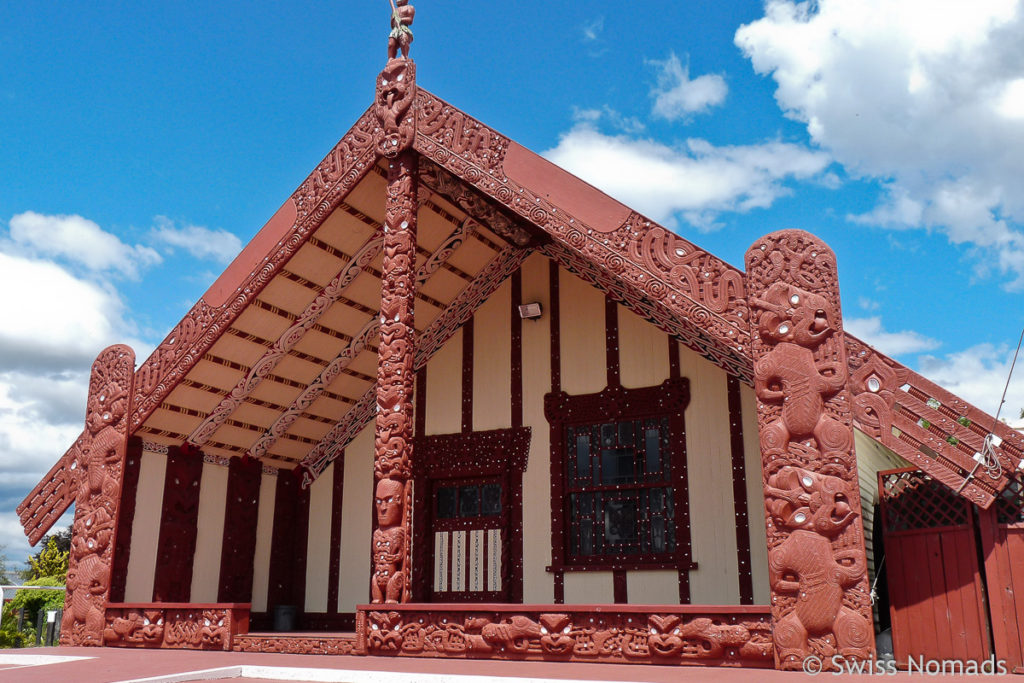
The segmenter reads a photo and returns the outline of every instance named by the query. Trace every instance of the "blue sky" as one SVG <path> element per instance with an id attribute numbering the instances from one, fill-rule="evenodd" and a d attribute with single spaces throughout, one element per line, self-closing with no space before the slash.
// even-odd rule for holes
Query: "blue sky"
<path id="1" fill-rule="evenodd" d="M 592 3 L 436 3 L 418 2 L 413 52 L 421 85 L 736 265 L 759 234 L 797 227 L 819 234 L 837 251 L 847 328 L 987 410 L 995 411 L 1021 327 L 1024 278 L 1024 54 L 1019 48 L 1024 12 L 1020 1 L 819 0 L 813 7 L 786 2 Z M 37 3 L 0 5 L 0 315 L 0 541 L 16 561 L 27 552 L 13 508 L 81 430 L 89 364 L 103 346 L 125 340 L 147 355 L 369 104 L 386 49 L 388 2 L 372 0 L 356 3 Z M 1005 414 L 1015 417 L 1024 403 L 1024 368 L 1013 383 Z"/>

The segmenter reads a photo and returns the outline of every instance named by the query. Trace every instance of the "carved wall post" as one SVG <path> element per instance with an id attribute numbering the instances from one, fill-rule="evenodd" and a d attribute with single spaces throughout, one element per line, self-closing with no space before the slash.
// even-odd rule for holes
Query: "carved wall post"
<path id="1" fill-rule="evenodd" d="M 806 232 L 787 229 L 758 239 L 746 253 L 745 291 L 751 309 L 750 326 L 766 511 L 773 632 L 777 667 L 798 670 L 806 657 L 818 657 L 826 669 L 833 668 L 835 656 L 858 661 L 872 657 L 874 641 L 848 383 L 848 377 L 835 256 L 824 243 Z"/>
<path id="2" fill-rule="evenodd" d="M 72 467 L 78 470 L 77 481 L 79 486 L 75 502 L 75 512 L 60 641 L 62 645 L 83 646 L 103 645 L 104 613 L 109 598 L 119 504 L 124 470 L 128 425 L 135 367 L 135 354 L 129 346 L 115 345 L 102 351 L 92 366 L 87 405 L 86 429 L 78 444 L 78 456 Z"/>
<path id="3" fill-rule="evenodd" d="M 411 511 L 412 491 L 411 464 L 413 433 L 414 343 L 414 315 L 418 166 L 418 157 L 411 147 L 415 132 L 415 114 L 412 107 L 415 96 L 415 65 L 408 59 L 390 59 L 378 79 L 375 111 L 379 120 L 377 149 L 388 161 L 383 257 L 375 437 L 375 503 L 378 527 L 372 537 L 373 574 L 371 578 L 371 598 L 374 603 L 408 602 L 410 598 L 411 560 Z"/>

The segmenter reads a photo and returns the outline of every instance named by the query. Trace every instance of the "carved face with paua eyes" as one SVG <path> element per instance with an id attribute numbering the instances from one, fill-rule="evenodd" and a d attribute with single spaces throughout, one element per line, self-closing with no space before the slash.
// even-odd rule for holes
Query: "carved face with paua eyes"
<path id="1" fill-rule="evenodd" d="M 814 347 L 835 331 L 836 322 L 832 307 L 824 297 L 801 289 L 784 282 L 776 282 L 768 288 L 763 297 L 753 303 L 764 309 L 759 320 L 759 330 L 763 339 L 776 342 L 789 341 L 805 347 Z"/>
<path id="2" fill-rule="evenodd" d="M 812 530 L 827 536 L 834 536 L 853 522 L 857 515 L 851 508 L 847 483 L 838 477 L 821 474 L 792 466 L 786 466 L 770 477 L 766 491 L 769 499 L 768 507 L 773 516 L 786 528 Z"/>
<path id="3" fill-rule="evenodd" d="M 398 524 L 401 520 L 404 497 L 404 486 L 402 482 L 390 479 L 381 479 L 377 485 L 375 497 L 375 504 L 377 512 L 378 525 L 382 527 L 389 527 Z"/>

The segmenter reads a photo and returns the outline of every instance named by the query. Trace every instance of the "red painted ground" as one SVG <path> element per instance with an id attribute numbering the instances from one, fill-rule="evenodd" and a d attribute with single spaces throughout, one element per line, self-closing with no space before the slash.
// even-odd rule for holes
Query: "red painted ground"
<path id="1" fill-rule="evenodd" d="M 344 656 L 330 656 L 110 648 L 33 648 L 20 650 L 3 650 L 3 654 L 86 656 L 94 659 L 25 668 L 2 668 L 0 679 L 5 683 L 64 681 L 71 683 L 107 683 L 228 666 L 248 665 L 440 674 L 490 676 L 500 682 L 501 677 L 545 678 L 567 680 L 636 682 L 651 683 L 772 683 L 809 681 L 812 677 L 799 672 L 787 673 L 752 669 L 526 662 L 511 662 Z M 906 675 L 871 677 L 823 673 L 818 676 L 822 681 L 864 681 L 876 678 L 906 682 L 910 677 Z M 978 681 L 979 677 L 928 677 L 934 681 Z M 273 683 L 267 679 L 220 679 L 233 682 Z M 360 683 L 356 675 L 351 683 Z M 912 678 L 926 678 L 919 674 Z"/>

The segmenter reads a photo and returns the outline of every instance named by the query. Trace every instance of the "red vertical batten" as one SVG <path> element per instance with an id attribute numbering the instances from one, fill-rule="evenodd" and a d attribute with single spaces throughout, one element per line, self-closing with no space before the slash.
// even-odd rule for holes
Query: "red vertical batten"
<path id="1" fill-rule="evenodd" d="M 613 601 L 617 604 L 623 604 L 628 603 L 627 586 L 627 574 L 626 570 L 615 570 L 613 573 Z"/>
<path id="2" fill-rule="evenodd" d="M 474 370 L 473 366 L 474 346 L 474 319 L 470 318 L 462 327 L 462 392 L 461 407 L 462 411 L 461 424 L 462 433 L 469 433 L 473 431 L 473 378 Z"/>
<path id="3" fill-rule="evenodd" d="M 619 342 L 618 305 L 611 295 L 605 294 L 605 324 L 606 346 L 607 386 L 612 387 L 621 386 Z"/>
<path id="4" fill-rule="evenodd" d="M 258 460 L 246 457 L 230 459 L 225 505 L 225 517 L 218 587 L 218 601 L 226 603 L 251 603 L 252 593 L 254 556 L 257 537 L 257 524 L 260 489 L 262 478 L 262 465 Z"/>
<path id="5" fill-rule="evenodd" d="M 143 449 L 142 440 L 137 437 L 133 437 L 128 440 L 126 451 L 120 502 L 118 513 L 117 538 L 113 561 L 110 594 L 110 602 L 123 602 L 130 555 L 131 540 L 136 504 L 136 499 L 140 470 L 141 457 Z"/>
<path id="6" fill-rule="evenodd" d="M 344 484 L 344 472 L 346 453 L 343 449 L 334 462 L 331 507 L 332 511 L 328 589 L 328 601 L 327 612 L 331 614 L 338 613 L 340 570 L 341 539 Z"/>
<path id="7" fill-rule="evenodd" d="M 430 583 L 432 572 L 432 565 L 428 566 L 428 557 L 433 557 L 433 530 L 428 527 L 430 515 L 428 508 L 431 503 L 432 492 L 428 487 L 427 477 L 420 467 L 415 467 L 413 476 L 420 484 L 414 492 L 413 501 L 414 510 L 413 515 L 413 537 L 419 539 L 412 547 L 414 571 L 411 578 L 412 587 L 411 601 L 422 602 L 426 601 L 433 587 Z M 414 437 L 420 441 L 425 437 L 426 419 L 427 365 L 423 365 L 417 372 L 415 380 L 415 400 Z"/>
<path id="8" fill-rule="evenodd" d="M 523 403 L 523 361 L 522 338 L 522 318 L 519 312 L 519 308 L 522 303 L 522 269 L 517 269 L 511 276 L 511 396 L 511 427 L 516 428 L 522 427 L 524 410 Z M 519 539 L 520 547 L 522 541 Z"/>
<path id="9" fill-rule="evenodd" d="M 199 500 L 203 467 L 202 451 L 187 444 L 179 447 L 171 447 L 168 454 L 163 495 L 153 595 L 154 602 L 186 602 L 190 601 L 194 557 L 196 544 Z"/>
<path id="10" fill-rule="evenodd" d="M 803 231 L 785 230 L 758 239 L 746 252 L 745 292 L 750 306 L 751 353 L 754 363 L 754 386 L 758 401 L 759 441 L 762 461 L 775 657 L 778 668 L 799 670 L 808 656 L 818 656 L 827 670 L 837 667 L 833 654 L 849 661 L 868 662 L 874 655 L 874 637 L 852 421 L 848 365 L 842 321 L 835 254 L 819 239 Z"/>
<path id="11" fill-rule="evenodd" d="M 746 605 L 753 604 L 753 589 L 747 491 L 746 484 L 744 440 L 740 391 L 740 381 L 735 377 L 729 374 L 727 381 L 728 404 L 730 428 L 730 442 L 732 463 L 733 493 L 735 516 L 740 603 Z"/>
<path id="12" fill-rule="evenodd" d="M 551 314 L 550 325 L 551 381 L 551 394 L 561 392 L 560 332 L 559 267 L 554 260 L 549 260 L 549 294 Z M 554 603 L 564 604 L 564 572 L 561 568 L 563 562 L 563 551 L 560 541 L 562 537 L 564 521 L 561 514 L 552 514 L 551 529 Z M 557 458 L 552 457 L 550 467 L 551 501 L 560 501 L 562 496 L 562 472 Z M 552 444 L 553 450 L 556 444 Z"/>
<path id="13" fill-rule="evenodd" d="M 267 604 L 271 612 L 275 606 L 290 605 L 302 609 L 305 599 L 306 553 L 308 526 L 309 490 L 301 488 L 301 475 L 298 469 L 292 471 L 280 470 L 277 478 Z"/>

